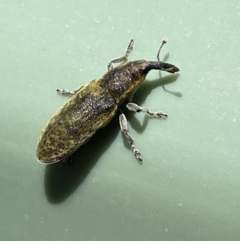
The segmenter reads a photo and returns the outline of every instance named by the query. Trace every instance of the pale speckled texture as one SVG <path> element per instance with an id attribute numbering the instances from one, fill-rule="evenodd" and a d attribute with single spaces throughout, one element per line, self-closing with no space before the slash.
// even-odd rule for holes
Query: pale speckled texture
<path id="1" fill-rule="evenodd" d="M 238 241 L 240 235 L 239 192 L 240 174 L 239 124 L 240 118 L 239 107 L 240 85 L 239 51 L 240 37 L 239 31 L 240 13 L 240 1 L 220 1 L 201 2 L 185 0 L 181 1 L 119 1 L 113 0 L 95 1 L 36 1 L 32 0 L 18 1 L 2 0 L 0 4 L 0 61 L 1 83 L 0 148 L 1 152 L 0 197 L 1 216 L 0 221 L 1 240 L 40 240 L 78 240 L 93 241 L 120 240 L 143 241 L 148 240 L 183 241 Z M 142 165 L 138 164 L 119 130 L 118 120 L 114 119 L 107 129 L 102 130 L 77 153 L 77 162 L 71 167 L 54 165 L 46 167 L 38 163 L 35 156 L 36 144 L 41 129 L 51 116 L 67 99 L 54 93 L 57 88 L 75 89 L 104 74 L 109 60 L 120 55 L 132 37 L 135 41 L 135 48 L 129 57 L 130 60 L 140 59 L 153 60 L 164 36 L 170 38 L 162 53 L 162 59 L 181 68 L 180 75 L 162 74 L 161 80 L 157 71 L 151 73 L 136 94 L 134 101 L 153 110 L 161 110 L 170 114 L 167 120 L 154 120 L 146 117 L 141 113 L 137 114 L 127 113 L 130 131 L 143 155 L 144 161 Z"/>

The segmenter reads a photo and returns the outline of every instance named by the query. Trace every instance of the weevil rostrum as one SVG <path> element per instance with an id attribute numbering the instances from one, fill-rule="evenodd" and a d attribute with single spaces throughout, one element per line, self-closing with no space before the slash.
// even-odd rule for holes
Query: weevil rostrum
<path id="1" fill-rule="evenodd" d="M 132 97 L 135 92 L 141 83 L 145 80 L 146 76 L 150 70 L 159 70 L 174 73 L 180 71 L 176 66 L 160 61 L 159 55 L 163 45 L 167 42 L 167 38 L 164 38 L 157 54 L 157 61 L 138 60 L 128 62 L 128 56 L 133 48 L 133 40 L 130 41 L 123 56 L 114 59 L 109 62 L 107 66 L 108 70 L 106 74 L 104 74 L 102 78 L 93 80 L 84 86 L 74 91 L 62 90 L 56 90 L 61 94 L 73 96 L 59 109 L 42 130 L 37 147 L 37 157 L 40 162 L 46 164 L 50 164 L 58 162 L 67 158 L 73 154 L 77 149 L 91 138 L 97 130 L 107 125 L 117 113 L 121 105 L 125 102 L 128 110 L 135 112 L 144 112 L 151 116 L 158 118 L 167 117 L 167 114 L 160 111 L 156 112 L 152 112 L 147 108 L 139 106 L 132 102 Z M 136 147 L 133 139 L 129 133 L 127 123 L 127 119 L 120 109 L 119 121 L 121 130 L 126 137 L 136 158 L 142 163 L 142 155 Z M 121 63 L 116 67 L 112 66 L 116 63 Z"/>

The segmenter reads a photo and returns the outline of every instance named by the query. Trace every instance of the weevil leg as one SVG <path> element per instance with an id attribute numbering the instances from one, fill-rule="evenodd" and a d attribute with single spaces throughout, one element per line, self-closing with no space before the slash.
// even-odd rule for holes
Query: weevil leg
<path id="1" fill-rule="evenodd" d="M 72 91 L 65 89 L 59 89 L 55 90 L 60 94 L 65 95 L 71 95 L 72 96 L 73 95 L 82 88 L 83 88 L 83 86 L 77 89 Z"/>
<path id="2" fill-rule="evenodd" d="M 124 114 L 122 112 L 119 117 L 119 121 L 121 130 L 128 140 L 132 150 L 136 158 L 137 158 L 140 163 L 142 162 L 142 158 L 141 154 L 136 147 L 134 142 L 132 138 L 129 133 L 127 122 L 127 120 Z"/>
<path id="3" fill-rule="evenodd" d="M 134 40 L 132 39 L 131 39 L 129 44 L 126 49 L 124 55 L 117 58 L 111 60 L 107 65 L 107 67 L 108 71 L 112 69 L 114 64 L 116 63 L 127 62 L 128 58 L 128 56 L 133 49 Z"/>
<path id="4" fill-rule="evenodd" d="M 135 112 L 142 112 L 146 113 L 151 116 L 158 118 L 160 118 L 164 117 L 165 118 L 169 116 L 165 113 L 160 111 L 157 112 L 153 112 L 148 109 L 149 108 L 138 106 L 137 104 L 130 102 L 126 105 L 126 106 L 128 110 Z"/>
<path id="5" fill-rule="evenodd" d="M 63 89 L 58 89 L 56 90 L 59 94 L 66 95 L 74 95 L 77 91 L 78 90 L 69 91 L 71 90 Z"/>

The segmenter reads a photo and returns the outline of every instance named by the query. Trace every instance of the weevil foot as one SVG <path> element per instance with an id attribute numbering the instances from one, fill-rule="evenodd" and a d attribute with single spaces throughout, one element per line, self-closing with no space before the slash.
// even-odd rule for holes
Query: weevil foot
<path id="1" fill-rule="evenodd" d="M 76 90 L 72 91 L 64 89 L 59 89 L 55 90 L 60 94 L 65 95 L 73 95 L 78 91 Z"/>
<path id="2" fill-rule="evenodd" d="M 149 108 L 139 106 L 136 104 L 131 102 L 129 103 L 128 103 L 126 107 L 128 108 L 128 110 L 135 112 L 142 112 L 147 113 L 147 114 L 156 118 L 166 118 L 169 116 L 165 113 L 160 111 L 158 112 L 153 112 L 148 109 Z"/>
<path id="3" fill-rule="evenodd" d="M 81 89 L 84 87 L 82 85 L 81 87 L 77 89 L 72 91 L 65 89 L 59 89 L 55 90 L 60 94 L 65 95 L 71 95 L 72 96 L 73 95 Z"/>
<path id="4" fill-rule="evenodd" d="M 138 160 L 141 164 L 142 162 L 142 158 L 141 154 L 137 148 L 136 149 L 135 143 L 129 133 L 128 127 L 127 124 L 127 120 L 124 114 L 122 113 L 121 115 L 120 113 L 119 120 L 121 130 L 128 140 L 128 141 L 135 156 Z"/>
<path id="5" fill-rule="evenodd" d="M 142 163 L 142 157 L 140 152 L 135 148 L 133 150 L 133 146 L 132 149 L 136 158 L 137 158 L 140 163 Z"/>
<path id="6" fill-rule="evenodd" d="M 117 63 L 123 63 L 128 61 L 128 56 L 133 49 L 134 40 L 132 39 L 131 39 L 129 44 L 126 49 L 124 55 L 117 58 L 111 60 L 107 65 L 107 68 L 109 72 L 112 68 L 113 69 L 114 64 Z"/>

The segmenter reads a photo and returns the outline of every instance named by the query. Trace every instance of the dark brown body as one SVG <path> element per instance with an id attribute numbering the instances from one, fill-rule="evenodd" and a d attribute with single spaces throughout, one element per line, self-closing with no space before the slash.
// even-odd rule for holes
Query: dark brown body
<path id="1" fill-rule="evenodd" d="M 37 148 L 37 157 L 40 162 L 48 164 L 57 162 L 69 156 L 84 143 L 89 140 L 98 129 L 103 127 L 109 123 L 116 114 L 118 107 L 125 101 L 129 100 L 135 92 L 140 84 L 144 81 L 147 74 L 150 70 L 155 69 L 166 71 L 172 73 L 179 71 L 179 69 L 173 65 L 157 61 L 150 61 L 140 60 L 138 61 L 128 62 L 109 71 L 100 79 L 92 81 L 77 91 L 70 99 L 50 120 L 42 131 Z"/>

